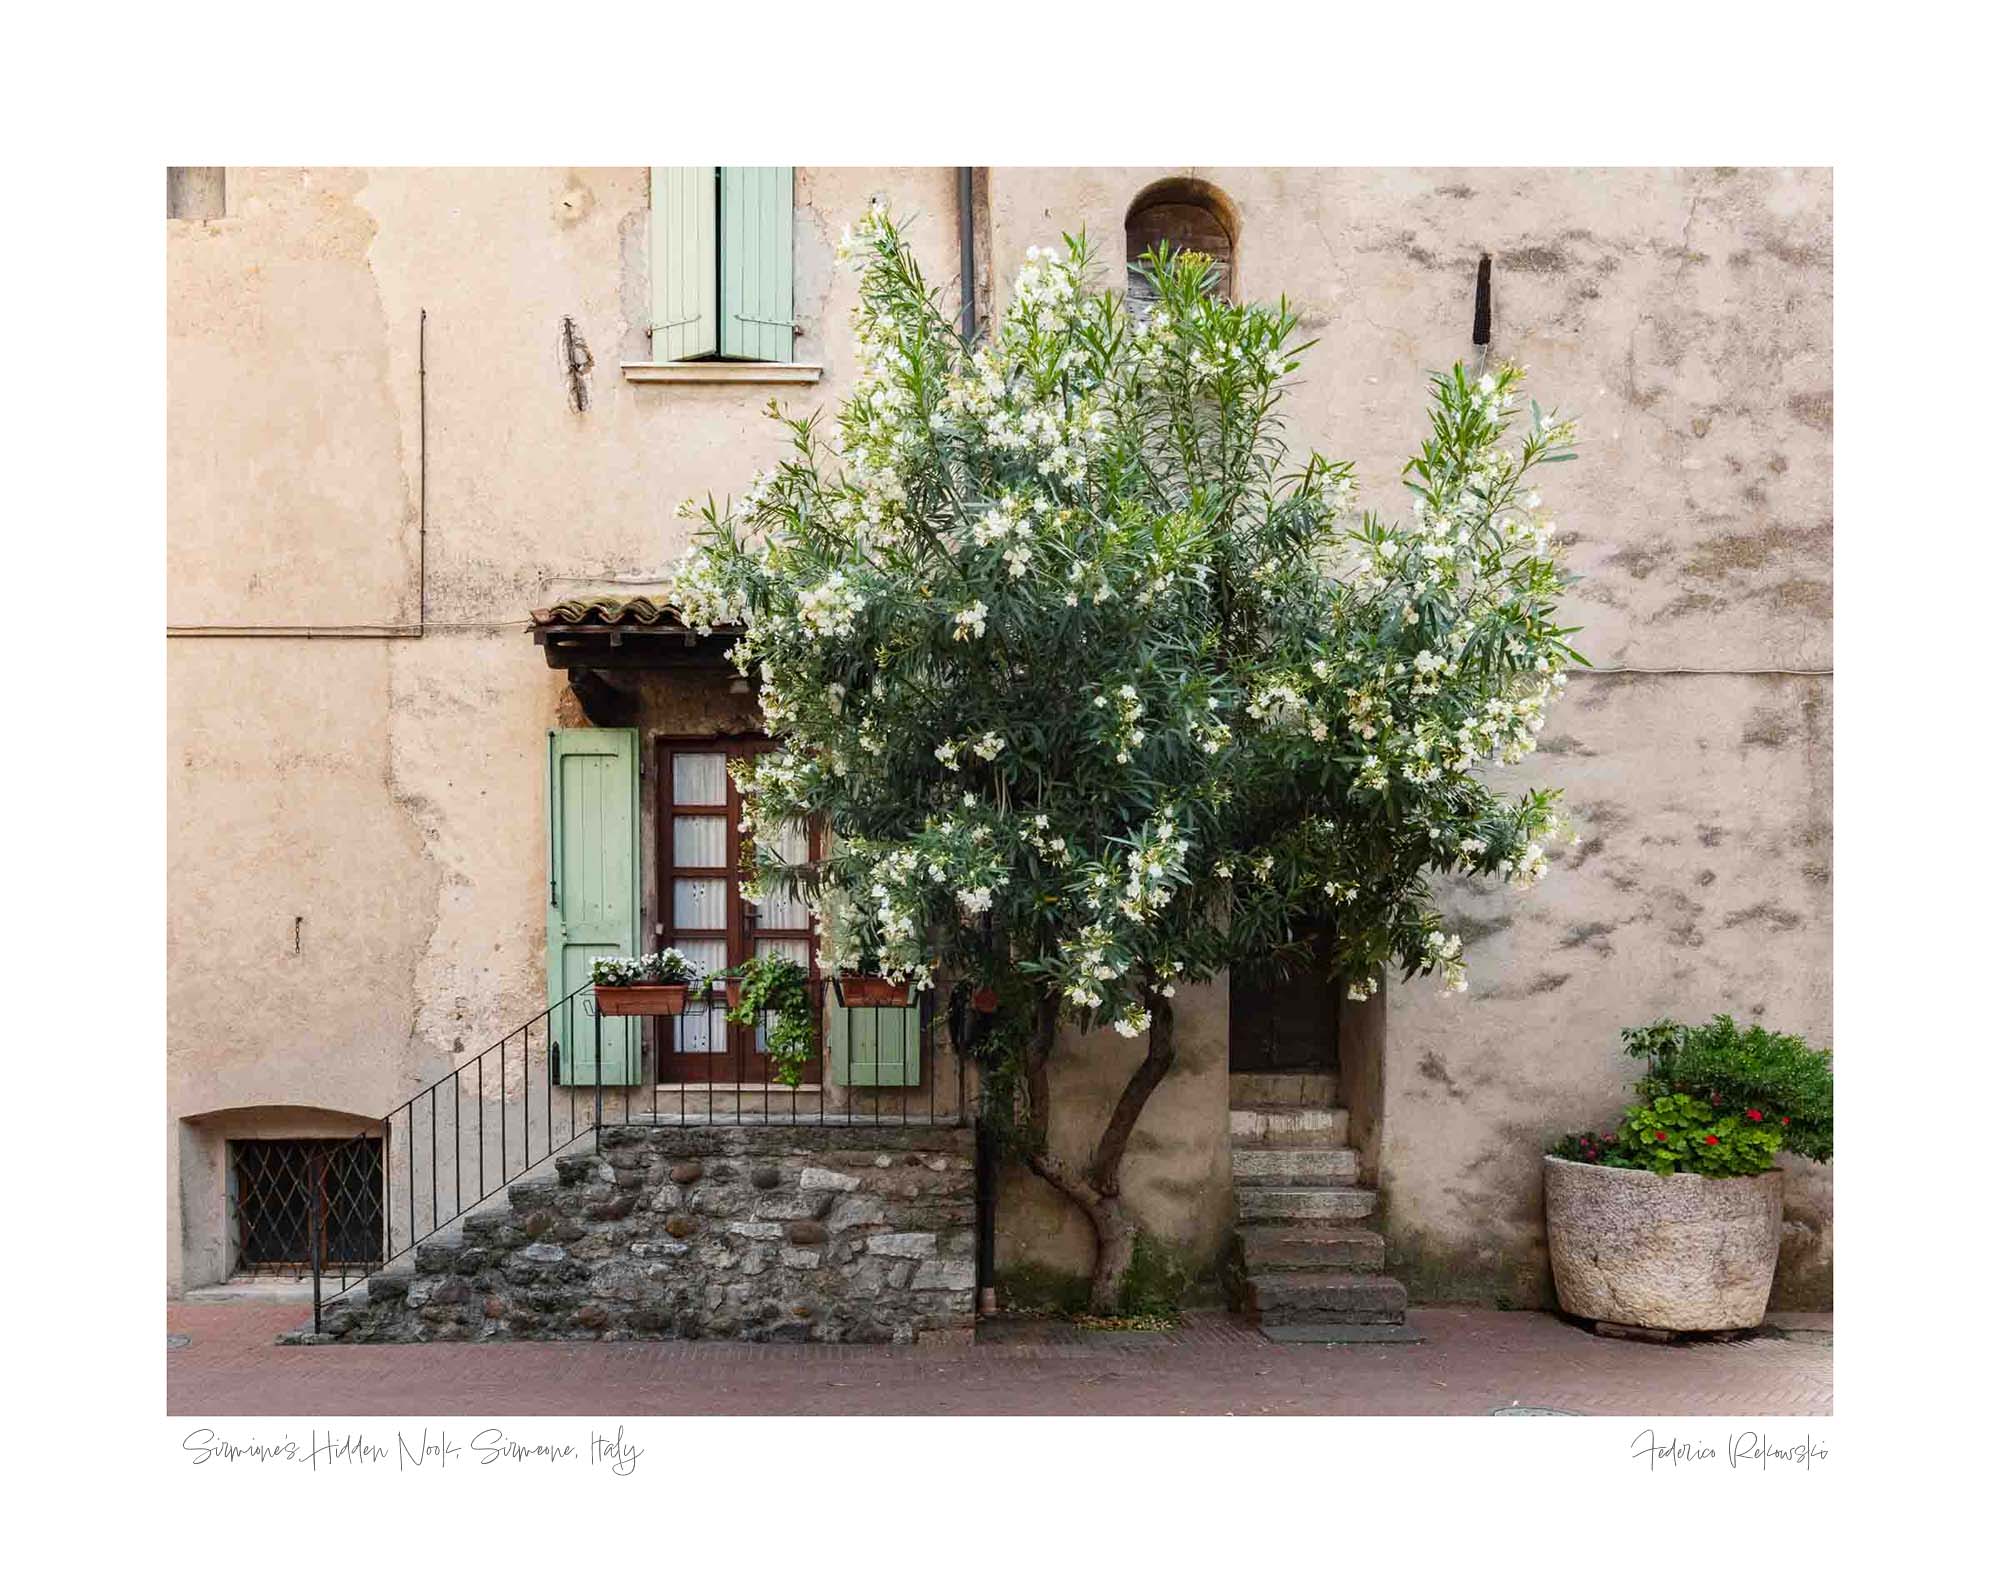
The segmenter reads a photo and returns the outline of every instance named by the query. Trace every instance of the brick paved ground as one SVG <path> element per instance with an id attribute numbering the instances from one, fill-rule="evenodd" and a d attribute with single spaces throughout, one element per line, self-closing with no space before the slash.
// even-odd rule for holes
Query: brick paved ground
<path id="1" fill-rule="evenodd" d="M 1484 1414 L 1515 1403 L 1593 1414 L 1776 1416 L 1831 1413 L 1833 1362 L 1829 1319 L 1798 1320 L 1801 1329 L 1735 1343 L 1670 1346 L 1601 1339 L 1546 1314 L 1433 1309 L 1412 1311 L 1425 1345 L 1294 1346 L 1270 1343 L 1234 1315 L 1196 1315 L 1173 1334 L 1093 1333 L 1053 1324 L 1007 1322 L 974 1347 L 767 1346 L 727 1343 L 515 1343 L 278 1347 L 272 1338 L 310 1315 L 291 1304 L 240 1302 L 168 1305 L 168 1331 L 191 1339 L 167 1354 L 168 1411 L 177 1415 L 1040 1414 Z"/>

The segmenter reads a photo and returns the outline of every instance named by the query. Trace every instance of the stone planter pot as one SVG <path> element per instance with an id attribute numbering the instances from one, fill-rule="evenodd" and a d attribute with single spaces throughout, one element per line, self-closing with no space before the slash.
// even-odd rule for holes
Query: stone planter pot
<path id="1" fill-rule="evenodd" d="M 598 1011 L 605 1016 L 679 1016 L 684 1012 L 689 991 L 687 985 L 633 984 L 620 986 L 596 985 L 594 990 Z"/>
<path id="2" fill-rule="evenodd" d="M 836 979 L 836 996 L 842 1006 L 852 1008 L 905 1008 L 912 1004 L 912 992 L 909 985 L 873 975 L 842 975 Z"/>
<path id="3" fill-rule="evenodd" d="M 1735 1330 L 1755 1327 L 1763 1320 L 1777 1263 L 1782 1219 L 1782 1171 L 1772 1170 L 1753 1177 L 1717 1178 L 1606 1167 L 1544 1157 L 1544 1179 L 1548 1244 L 1559 1301 L 1564 1311 L 1578 1317 L 1643 1328 L 1683 1331 Z"/>

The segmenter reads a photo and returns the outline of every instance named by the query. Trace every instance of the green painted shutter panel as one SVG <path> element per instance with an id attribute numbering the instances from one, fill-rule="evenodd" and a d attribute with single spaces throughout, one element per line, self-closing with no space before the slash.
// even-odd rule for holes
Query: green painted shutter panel
<path id="1" fill-rule="evenodd" d="M 717 351 L 717 212 L 716 167 L 653 167 L 652 172 L 651 214 L 652 346 L 655 361 L 676 361 L 714 355 Z"/>
<path id="2" fill-rule="evenodd" d="M 549 732 L 548 802 L 550 823 L 547 952 L 549 1005 L 554 1006 L 589 981 L 595 956 L 636 954 L 640 918 L 638 735 L 633 729 L 575 729 Z M 589 1085 L 597 1081 L 591 995 L 568 1000 L 550 1022 L 550 1037 L 561 1045 L 557 1082 Z M 642 1081 L 640 1020 L 618 1017 L 602 1019 L 603 1083 L 628 1084 Z"/>
<path id="3" fill-rule="evenodd" d="M 777 362 L 793 361 L 793 275 L 792 271 L 793 177 L 792 167 L 721 167 L 721 352 L 724 357 Z"/>
<path id="4" fill-rule="evenodd" d="M 921 1082 L 921 1008 L 843 1008 L 831 985 L 827 986 L 824 1007 L 824 1028 L 833 1083 L 853 1087 L 915 1087 Z"/>

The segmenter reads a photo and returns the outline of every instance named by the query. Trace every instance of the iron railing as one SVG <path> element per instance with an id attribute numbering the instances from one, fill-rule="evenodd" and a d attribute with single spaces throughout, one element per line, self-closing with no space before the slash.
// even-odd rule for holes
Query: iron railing
<path id="1" fill-rule="evenodd" d="M 962 1055 L 940 1068 L 931 994 L 920 996 L 917 1084 L 887 1091 L 881 1086 L 842 1086 L 826 1080 L 823 1037 L 820 1082 L 791 1087 L 773 1081 L 762 1054 L 733 1060 L 730 1077 L 656 1085 L 640 1051 L 633 1054 L 641 1070 L 605 1081 L 605 1029 L 590 986 L 585 984 L 406 1100 L 353 1140 L 330 1143 L 313 1154 L 319 1178 L 303 1196 L 312 1218 L 306 1238 L 311 1260 L 315 1333 L 321 1328 L 325 1277 L 338 1274 L 337 1294 L 418 1247 L 530 1172 L 586 1138 L 601 1148 L 603 1128 L 615 1126 L 964 1126 L 971 1120 Z M 374 1202 L 367 1225 L 379 1228 L 379 1256 L 360 1258 L 353 1213 L 339 1217 L 341 1206 Z M 580 1081 L 575 1044 L 590 1039 L 589 1081 Z M 658 1019 L 662 1024 L 711 1012 L 698 1003 L 679 1019 Z"/>
<path id="2" fill-rule="evenodd" d="M 872 1018 L 880 1029 L 886 1019 L 902 1018 L 908 1008 L 872 1010 L 838 1008 L 825 986 L 817 1009 L 815 1039 L 820 1052 L 797 1087 L 782 1083 L 763 1052 L 737 1049 L 721 1058 L 727 1075 L 682 1082 L 662 1078 L 653 1088 L 653 1107 L 631 1111 L 632 1089 L 623 1090 L 614 1102 L 620 1109 L 616 1122 L 649 1125 L 962 1126 L 971 1119 L 963 1056 L 955 1055 L 947 1064 L 937 1061 L 939 1030 L 932 991 L 917 995 L 918 1030 L 913 1079 L 841 1083 L 831 1069 L 831 1051 L 823 1021 L 829 1009 L 850 1020 Z M 702 1016 L 719 1021 L 723 1003 L 693 1000 L 681 1017 L 655 1019 L 662 1034 L 673 1024 L 684 1030 Z M 659 1039 L 661 1064 L 672 1059 Z"/>

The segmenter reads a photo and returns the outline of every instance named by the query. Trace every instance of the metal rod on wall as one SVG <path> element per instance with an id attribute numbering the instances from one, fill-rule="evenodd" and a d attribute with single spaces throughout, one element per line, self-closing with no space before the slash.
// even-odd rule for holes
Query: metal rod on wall
<path id="1" fill-rule="evenodd" d="M 419 324 L 419 499 L 418 611 L 417 636 L 423 636 L 427 611 L 427 480 L 428 476 L 427 367 L 427 309 L 420 309 Z"/>
<path id="2" fill-rule="evenodd" d="M 968 344 L 974 339 L 976 328 L 976 292 L 974 258 L 974 226 L 973 215 L 974 193 L 973 167 L 958 167 L 959 229 L 961 261 L 961 335 Z"/>

